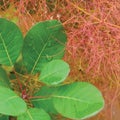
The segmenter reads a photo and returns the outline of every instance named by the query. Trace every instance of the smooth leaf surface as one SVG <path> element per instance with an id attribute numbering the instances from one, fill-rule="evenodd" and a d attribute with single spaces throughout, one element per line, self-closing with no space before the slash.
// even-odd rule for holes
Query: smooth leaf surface
<path id="1" fill-rule="evenodd" d="M 9 117 L 4 115 L 0 115 L 0 120 L 9 120 Z"/>
<path id="2" fill-rule="evenodd" d="M 16 120 L 51 120 L 50 116 L 42 109 L 35 108 L 31 108 L 29 109 L 23 114 L 17 117 L 19 118 Z"/>
<path id="3" fill-rule="evenodd" d="M 42 98 L 32 99 L 32 101 L 33 105 L 37 108 L 41 108 L 45 110 L 46 112 L 50 113 L 57 114 L 57 112 L 55 108 L 54 109 L 52 94 L 54 94 L 55 90 L 56 92 L 56 87 L 51 87 L 53 88 L 45 86 L 43 87 L 38 91 L 36 92 L 34 96 L 42 96 Z"/>
<path id="4" fill-rule="evenodd" d="M 34 73 L 39 72 L 44 65 L 45 64 L 49 62 L 54 59 L 58 59 L 63 57 L 64 53 L 65 46 L 66 40 L 66 35 L 64 31 L 63 27 L 59 21 L 55 20 L 50 20 L 48 21 L 40 22 L 31 28 L 28 32 L 25 37 L 25 40 L 22 53 L 23 55 L 23 59 L 29 73 Z"/>
<path id="5" fill-rule="evenodd" d="M 39 80 L 48 85 L 55 85 L 64 81 L 68 75 L 70 70 L 69 65 L 65 62 L 61 60 L 54 60 L 45 65 L 43 69 L 42 68 L 41 73 L 39 79 Z"/>
<path id="6" fill-rule="evenodd" d="M 6 115 L 16 116 L 21 114 L 25 112 L 27 108 L 26 103 L 18 96 L 11 90 L 5 87 L 1 87 L 0 85 L 0 113 Z"/>
<path id="7" fill-rule="evenodd" d="M 4 69 L 0 67 L 0 86 L 8 87 L 9 89 L 10 85 L 9 78 L 8 78 L 6 73 Z"/>
<path id="8" fill-rule="evenodd" d="M 97 88 L 92 85 L 88 83 L 82 82 L 77 82 L 69 85 L 65 85 L 61 87 L 59 87 L 57 91 L 53 97 L 54 97 L 53 102 L 56 110 L 65 117 L 71 118 L 74 119 L 83 119 L 88 118 L 96 114 L 103 108 L 104 104 L 104 100 L 100 92 Z"/>
<path id="9" fill-rule="evenodd" d="M 23 42 L 23 37 L 21 32 L 17 26 L 17 25 L 12 22 L 9 21 L 3 18 L 0 18 L 0 64 L 8 65 L 9 66 L 13 66 L 15 62 L 19 55 L 22 48 Z"/>
<path id="10" fill-rule="evenodd" d="M 74 83 L 57 87 L 45 87 L 36 93 L 35 96 L 42 96 L 44 97 L 40 99 L 33 99 L 33 104 L 40 107 L 42 106 L 42 107 L 49 112 L 53 113 L 55 112 L 51 112 L 52 110 L 56 111 L 63 116 L 68 118 L 75 119 L 82 119 L 89 118 L 89 117 L 94 115 L 98 113 L 104 106 L 104 100 L 100 92 L 97 88 L 92 85 L 88 83 L 82 82 L 77 82 L 75 83 Z M 52 106 L 52 108 L 50 112 L 49 101 L 50 99 L 50 106 Z M 43 102 L 44 106 L 43 107 L 42 104 Z"/>
<path id="11" fill-rule="evenodd" d="M 27 75 L 27 71 L 25 66 L 21 58 L 20 60 L 15 63 L 14 66 L 15 67 L 15 71 L 21 74 L 25 74 L 26 73 Z"/>

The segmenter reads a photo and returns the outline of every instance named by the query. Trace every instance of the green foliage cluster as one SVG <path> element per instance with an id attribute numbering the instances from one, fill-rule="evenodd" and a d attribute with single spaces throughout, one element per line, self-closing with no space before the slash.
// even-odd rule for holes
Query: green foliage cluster
<path id="1" fill-rule="evenodd" d="M 62 84 L 67 77 L 70 71 L 69 65 L 61 59 L 64 55 L 66 40 L 66 35 L 64 29 L 62 25 L 59 21 L 55 20 L 51 20 L 38 23 L 31 28 L 28 32 L 24 38 L 19 28 L 14 23 L 3 18 L 1 18 L 0 21 L 0 65 L 1 63 L 0 70 L 0 120 L 9 120 L 9 116 L 17 117 L 17 120 L 51 120 L 51 115 L 55 115 L 59 114 L 67 118 L 74 119 L 84 119 L 94 115 L 102 109 L 104 105 L 104 100 L 99 90 L 95 87 L 89 83 L 85 82 L 77 82 L 69 84 Z M 14 79 L 18 81 L 17 85 L 21 88 L 21 94 L 17 94 L 17 93 L 11 84 L 10 76 L 11 74 L 4 68 L 8 67 L 8 66 L 12 68 L 13 79 L 17 77 L 13 75 L 19 75 L 24 76 L 26 75 L 30 77 L 38 75 L 37 79 L 42 85 L 33 95 L 32 97 L 25 93 L 23 87 L 20 83 L 25 80 L 20 78 L 20 80 Z M 31 102 L 32 106 L 27 104 L 27 100 Z M 20 71 L 23 64 L 24 66 L 24 70 Z"/>

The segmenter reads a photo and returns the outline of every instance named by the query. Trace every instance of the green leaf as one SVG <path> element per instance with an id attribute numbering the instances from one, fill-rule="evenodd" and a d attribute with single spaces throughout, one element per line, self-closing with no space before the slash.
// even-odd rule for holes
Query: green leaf
<path id="1" fill-rule="evenodd" d="M 55 20 L 50 20 L 48 21 L 40 22 L 31 28 L 25 37 L 25 40 L 22 53 L 23 55 L 23 59 L 26 66 L 29 72 L 33 74 L 34 73 L 39 72 L 44 65 L 45 64 L 49 62 L 54 59 L 58 59 L 63 57 L 64 53 L 65 46 L 66 40 L 66 35 L 63 28 L 62 24 L 59 21 Z"/>
<path id="2" fill-rule="evenodd" d="M 54 60 L 45 65 L 45 67 L 41 70 L 41 74 L 40 75 L 39 80 L 48 85 L 55 85 L 64 81 L 68 75 L 70 70 L 69 67 L 69 65 L 65 62 L 61 60 Z"/>
<path id="3" fill-rule="evenodd" d="M 52 94 L 54 94 L 55 90 L 56 92 L 56 87 L 51 87 L 43 86 L 40 90 L 35 93 L 35 96 L 39 96 L 43 98 L 32 99 L 32 101 L 33 105 L 37 108 L 41 108 L 45 110 L 46 112 L 50 113 L 57 114 L 57 112 L 55 108 L 54 109 Z"/>
<path id="4" fill-rule="evenodd" d="M 8 78 L 6 73 L 4 69 L 0 67 L 0 86 L 8 87 L 9 89 L 10 85 L 9 78 Z"/>
<path id="5" fill-rule="evenodd" d="M 27 75 L 27 71 L 22 59 L 21 59 L 14 64 L 15 71 L 21 74 L 25 74 L 26 73 Z"/>
<path id="6" fill-rule="evenodd" d="M 9 120 L 9 116 L 1 115 L 0 116 L 0 120 Z"/>
<path id="7" fill-rule="evenodd" d="M 92 85 L 88 83 L 82 82 L 77 82 L 75 83 L 74 83 L 57 87 L 44 87 L 34 95 L 37 96 L 42 96 L 42 98 L 33 99 L 32 102 L 33 103 L 35 107 L 41 107 L 47 111 L 47 112 L 54 113 L 58 113 L 65 117 L 73 119 L 82 119 L 89 118 L 89 117 L 94 115 L 98 113 L 103 108 L 104 104 L 104 100 L 100 92 L 97 88 Z M 51 106 L 51 110 L 50 108 Z"/>
<path id="8" fill-rule="evenodd" d="M 23 114 L 17 117 L 19 118 L 16 120 L 51 120 L 50 116 L 42 109 L 35 108 L 31 108 L 29 109 Z"/>
<path id="9" fill-rule="evenodd" d="M 25 112 L 27 108 L 26 103 L 18 96 L 11 90 L 5 87 L 0 86 L 0 113 L 6 115 L 16 116 L 21 114 Z"/>
<path id="10" fill-rule="evenodd" d="M 92 85 L 88 83 L 82 82 L 78 82 L 67 85 L 66 85 L 59 87 L 53 96 L 54 97 L 53 101 L 55 108 L 62 116 L 73 119 L 83 119 L 88 118 L 96 114 L 103 108 L 104 104 L 104 100 L 100 92 L 97 88 Z"/>
<path id="11" fill-rule="evenodd" d="M 19 55 L 22 48 L 23 42 L 23 37 L 21 32 L 17 26 L 17 25 L 12 22 L 9 21 L 3 18 L 0 18 L 0 64 L 8 65 L 9 66 L 13 66 Z"/>

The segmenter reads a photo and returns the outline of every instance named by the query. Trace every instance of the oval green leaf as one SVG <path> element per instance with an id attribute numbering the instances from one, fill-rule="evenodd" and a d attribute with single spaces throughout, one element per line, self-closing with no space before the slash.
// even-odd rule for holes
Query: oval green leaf
<path id="1" fill-rule="evenodd" d="M 24 113 L 27 109 L 26 103 L 18 96 L 11 90 L 5 87 L 0 86 L 0 113 L 6 115 L 16 116 L 21 114 Z"/>
<path id="2" fill-rule="evenodd" d="M 13 66 L 15 62 L 19 55 L 22 48 L 23 42 L 23 37 L 21 32 L 17 26 L 17 25 L 12 22 L 7 20 L 3 18 L 0 18 L 0 64 L 8 65 L 9 66 Z"/>
<path id="3" fill-rule="evenodd" d="M 68 75 L 70 71 L 69 65 L 65 62 L 61 60 L 54 60 L 46 64 L 42 70 L 41 69 L 41 73 L 39 79 L 39 80 L 48 85 L 55 85 L 60 83 L 64 81 Z"/>
<path id="4" fill-rule="evenodd" d="M 71 85 L 66 85 L 59 87 L 53 96 L 54 99 L 53 100 L 54 106 L 55 108 L 58 112 L 59 113 L 65 117 L 73 119 L 83 119 L 88 118 L 96 114 L 100 111 L 101 111 L 104 105 L 104 100 L 100 92 L 97 88 L 92 85 L 88 83 L 82 82 L 76 82 L 78 83 L 69 84 Z"/>
<path id="5" fill-rule="evenodd" d="M 0 86 L 8 87 L 9 89 L 10 85 L 9 78 L 8 78 L 6 73 L 4 69 L 0 67 Z"/>
<path id="6" fill-rule="evenodd" d="M 62 24 L 59 21 L 55 20 L 50 20 L 48 21 L 40 22 L 34 26 L 30 29 L 25 37 L 25 40 L 22 53 L 23 55 L 23 60 L 27 68 L 28 72 L 33 73 L 39 72 L 44 65 L 45 64 L 49 62 L 54 59 L 58 59 L 63 57 L 64 53 L 65 46 L 66 40 L 66 35 L 63 28 Z"/>
<path id="7" fill-rule="evenodd" d="M 17 120 L 51 120 L 50 116 L 42 109 L 35 108 L 31 108 L 29 109 L 23 114 L 19 116 L 18 116 Z"/>

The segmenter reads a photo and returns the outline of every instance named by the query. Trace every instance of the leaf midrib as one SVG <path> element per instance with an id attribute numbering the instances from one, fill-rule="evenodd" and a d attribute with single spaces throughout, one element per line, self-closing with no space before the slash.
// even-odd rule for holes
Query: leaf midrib
<path id="1" fill-rule="evenodd" d="M 15 98 L 19 98 L 19 96 L 11 96 L 13 97 L 9 97 L 9 98 L 5 100 L 8 101 Z"/>
<path id="2" fill-rule="evenodd" d="M 91 102 L 83 100 L 77 99 L 72 97 L 64 96 L 60 96 L 56 95 L 52 97 L 56 98 L 69 99 L 70 100 L 79 101 L 79 102 L 91 104 Z"/>
<path id="3" fill-rule="evenodd" d="M 13 99 L 18 98 L 20 97 L 18 96 L 14 96 L 7 98 L 4 102 L 6 102 Z M 1 102 L 3 103 L 3 101 Z"/>
<path id="4" fill-rule="evenodd" d="M 34 120 L 32 116 L 29 111 L 28 109 L 27 113 L 30 119 L 33 120 Z"/>
<path id="5" fill-rule="evenodd" d="M 38 64 L 40 58 L 42 53 L 45 49 L 47 45 L 47 42 L 43 47 L 39 55 L 32 68 L 31 73 L 33 73 L 37 64 Z"/>
<path id="6" fill-rule="evenodd" d="M 79 102 L 91 104 L 91 100 L 90 102 L 88 101 L 77 99 L 72 97 L 64 96 L 52 95 L 48 98 L 44 98 L 36 99 L 31 100 L 33 101 L 46 100 L 53 97 L 54 98 L 69 99 L 70 100 L 79 101 Z"/>
<path id="7" fill-rule="evenodd" d="M 11 66 L 13 65 L 13 64 L 8 51 L 7 48 L 7 47 L 1 34 L 0 32 L 0 35 L 2 42 L 4 48 L 6 53 Z"/>

